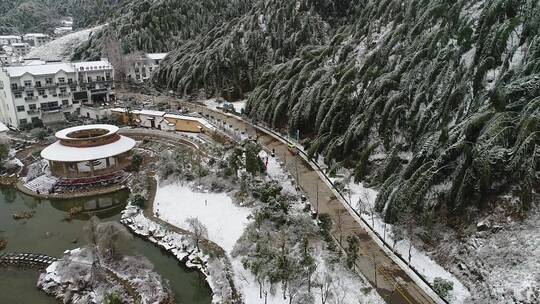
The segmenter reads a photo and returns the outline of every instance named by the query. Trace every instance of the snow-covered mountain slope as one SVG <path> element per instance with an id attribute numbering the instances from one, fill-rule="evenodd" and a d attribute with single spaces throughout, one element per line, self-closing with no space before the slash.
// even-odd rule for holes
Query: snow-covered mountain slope
<path id="1" fill-rule="evenodd" d="M 39 47 L 33 49 L 25 58 L 39 58 L 42 60 L 70 60 L 73 50 L 82 43 L 88 41 L 92 35 L 94 33 L 102 28 L 104 26 L 97 26 L 92 28 L 83 30 L 68 34 L 51 41 L 46 44 Z"/>

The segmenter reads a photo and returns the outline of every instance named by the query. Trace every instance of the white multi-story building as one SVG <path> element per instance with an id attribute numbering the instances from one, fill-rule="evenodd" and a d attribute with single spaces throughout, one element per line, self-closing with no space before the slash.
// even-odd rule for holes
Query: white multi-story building
<path id="1" fill-rule="evenodd" d="M 28 33 L 23 36 L 23 41 L 26 42 L 32 46 L 37 47 L 38 47 L 50 41 L 50 37 L 48 35 L 41 33 Z"/>
<path id="2" fill-rule="evenodd" d="M 161 61 L 166 57 L 167 53 L 149 53 L 137 57 L 134 61 L 132 65 L 128 67 L 127 76 L 128 80 L 131 80 L 137 82 L 143 82 L 149 79 L 154 71 L 157 69 Z"/>
<path id="3" fill-rule="evenodd" d="M 113 66 L 106 60 L 99 61 L 69 63 L 59 62 L 52 62 L 46 63 L 38 62 L 34 65 L 26 65 L 2 67 L 0 71 L 0 120 L 7 125 L 19 127 L 32 123 L 42 122 L 46 124 L 65 120 L 67 114 L 80 114 L 82 107 L 100 107 L 114 100 L 113 83 Z"/>
<path id="4" fill-rule="evenodd" d="M 10 45 L 14 43 L 21 43 L 22 41 L 22 40 L 21 36 L 13 35 L 0 35 L 0 45 Z"/>
<path id="5" fill-rule="evenodd" d="M 30 52 L 30 45 L 27 43 L 12 43 L 11 46 L 12 56 L 19 57 L 23 57 Z"/>

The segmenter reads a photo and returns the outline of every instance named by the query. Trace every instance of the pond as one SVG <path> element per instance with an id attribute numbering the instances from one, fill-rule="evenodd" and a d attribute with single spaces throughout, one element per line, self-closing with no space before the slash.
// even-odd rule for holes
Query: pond
<path id="1" fill-rule="evenodd" d="M 0 236 L 7 239 L 7 247 L 0 252 L 24 252 L 45 254 L 58 257 L 66 250 L 76 248 L 85 244 L 83 228 L 89 218 L 89 213 L 93 212 L 103 221 L 118 221 L 128 196 L 127 192 L 123 191 L 92 198 L 83 198 L 52 201 L 34 198 L 21 193 L 10 187 L 0 187 Z M 142 239 L 135 237 L 131 247 L 134 255 L 139 254 L 144 256 L 150 260 L 159 274 L 170 282 L 177 303 L 194 303 L 207 304 L 211 302 L 211 291 L 202 277 L 198 272 L 187 269 L 176 260 L 154 245 Z M 53 298 L 46 295 L 35 287 L 39 275 L 38 271 L 0 268 L 0 303 L 58 303 Z M 71 221 L 65 221 L 66 211 L 75 206 L 82 207 L 84 212 Z M 12 214 L 27 211 L 36 212 L 32 218 L 25 220 L 14 220 Z"/>

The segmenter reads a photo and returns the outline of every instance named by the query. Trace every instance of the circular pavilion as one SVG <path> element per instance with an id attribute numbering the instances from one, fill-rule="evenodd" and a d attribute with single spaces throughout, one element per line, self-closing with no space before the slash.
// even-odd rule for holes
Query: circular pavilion
<path id="1" fill-rule="evenodd" d="M 55 135 L 58 140 L 44 149 L 41 153 L 42 158 L 48 160 L 51 173 L 58 178 L 67 179 L 77 179 L 94 178 L 102 176 L 110 176 L 123 170 L 131 164 L 131 151 L 135 145 L 135 140 L 118 134 L 119 128 L 113 125 L 99 124 L 72 127 L 58 131 Z"/>

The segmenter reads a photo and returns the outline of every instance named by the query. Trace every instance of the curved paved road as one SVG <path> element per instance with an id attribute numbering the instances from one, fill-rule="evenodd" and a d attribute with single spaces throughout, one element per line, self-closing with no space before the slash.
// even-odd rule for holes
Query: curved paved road
<path id="1" fill-rule="evenodd" d="M 388 255 L 370 235 L 364 227 L 335 195 L 330 187 L 322 181 L 317 171 L 301 157 L 293 155 L 289 152 L 286 144 L 272 136 L 255 128 L 248 123 L 234 116 L 213 110 L 198 104 L 177 101 L 170 98 L 164 99 L 174 105 L 179 105 L 212 117 L 217 121 L 223 122 L 254 137 L 269 150 L 275 150 L 277 157 L 286 161 L 286 166 L 294 178 L 298 177 L 299 184 L 307 196 L 310 202 L 315 202 L 318 194 L 319 200 L 319 213 L 326 213 L 332 216 L 334 223 L 333 237 L 337 240 L 345 240 L 348 235 L 356 235 L 360 240 L 359 258 L 356 264 L 357 271 L 365 277 L 387 303 L 394 304 L 421 304 L 444 303 L 435 296 L 431 297 L 392 259 Z M 339 221 L 341 229 L 335 229 Z"/>

